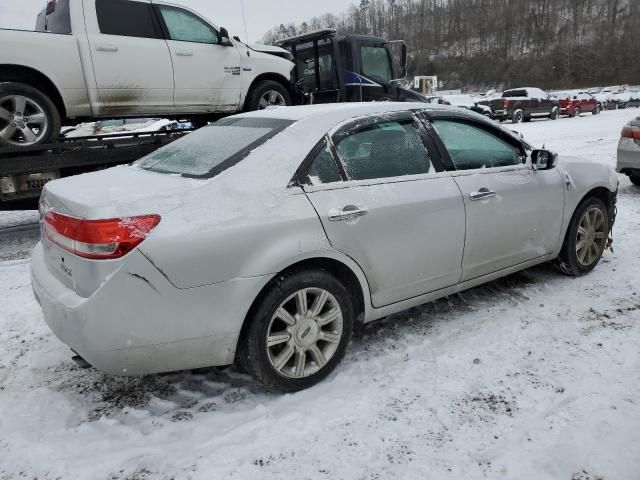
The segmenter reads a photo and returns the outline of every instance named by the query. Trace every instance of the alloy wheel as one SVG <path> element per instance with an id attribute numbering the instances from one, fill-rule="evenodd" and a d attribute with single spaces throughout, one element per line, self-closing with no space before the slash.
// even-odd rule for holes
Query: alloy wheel
<path id="1" fill-rule="evenodd" d="M 606 245 L 607 238 L 607 231 L 606 220 L 604 215 L 600 208 L 592 207 L 585 212 L 579 222 L 577 231 L 576 248 L 576 254 L 579 263 L 584 266 L 590 266 L 602 253 Z"/>
<path id="2" fill-rule="evenodd" d="M 264 109 L 270 106 L 286 106 L 286 101 L 283 95 L 279 92 L 275 90 L 269 90 L 263 94 L 260 98 L 258 108 L 260 110 Z"/>
<path id="3" fill-rule="evenodd" d="M 0 138 L 10 145 L 25 146 L 37 144 L 47 133 L 49 122 L 44 109 L 39 103 L 32 99 L 23 95 L 14 94 L 0 98 Z"/>
<path id="4" fill-rule="evenodd" d="M 304 378 L 316 373 L 328 363 L 337 351 L 343 334 L 343 316 L 339 303 L 331 293 L 321 288 L 304 288 L 287 297 L 277 308 L 270 321 L 267 331 L 266 345 L 268 359 L 272 367 L 281 375 L 288 378 Z"/>

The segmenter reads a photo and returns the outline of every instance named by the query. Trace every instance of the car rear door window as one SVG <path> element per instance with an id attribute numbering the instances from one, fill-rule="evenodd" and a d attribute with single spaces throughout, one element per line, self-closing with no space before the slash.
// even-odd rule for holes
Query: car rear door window
<path id="1" fill-rule="evenodd" d="M 308 176 L 309 180 L 312 185 L 318 185 L 342 181 L 340 172 L 327 143 L 323 142 L 319 151 L 312 162 L 308 172 Z"/>
<path id="2" fill-rule="evenodd" d="M 350 180 L 363 180 L 432 173 L 436 171 L 431 161 L 413 120 L 402 120 L 400 121 L 384 121 L 361 129 L 339 141 L 336 146 L 336 151 Z"/>
<path id="3" fill-rule="evenodd" d="M 170 40 L 210 44 L 219 44 L 219 33 L 209 25 L 195 15 L 185 10 L 179 8 L 162 5 L 158 5 L 159 11 L 166 26 Z"/>
<path id="4" fill-rule="evenodd" d="M 152 10 L 150 4 L 126 0 L 96 0 L 96 9 L 99 27 L 101 34 L 146 38 L 162 38 L 155 24 Z"/>
<path id="5" fill-rule="evenodd" d="M 485 168 L 495 168 L 522 164 L 525 158 L 521 150 L 494 134 L 484 129 L 466 122 L 454 120 L 433 120 L 432 124 L 450 155 L 456 170 L 465 170 Z"/>

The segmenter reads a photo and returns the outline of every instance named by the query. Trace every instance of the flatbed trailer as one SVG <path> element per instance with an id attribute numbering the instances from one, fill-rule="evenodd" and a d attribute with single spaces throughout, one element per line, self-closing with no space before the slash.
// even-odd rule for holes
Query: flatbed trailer
<path id="1" fill-rule="evenodd" d="M 43 186 L 49 181 L 59 178 L 106 168 L 117 165 L 130 163 L 188 134 L 191 130 L 164 130 L 152 132 L 124 132 L 116 134 L 70 138 L 61 138 L 52 144 L 29 147 L 0 148 L 0 210 L 14 209 L 7 204 L 32 199 L 37 199 Z"/>

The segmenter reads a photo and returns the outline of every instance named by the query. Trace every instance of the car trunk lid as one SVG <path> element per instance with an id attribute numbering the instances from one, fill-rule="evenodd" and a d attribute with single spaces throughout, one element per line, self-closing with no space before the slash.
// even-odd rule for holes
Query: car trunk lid
<path id="1" fill-rule="evenodd" d="M 47 268 L 56 278 L 79 295 L 87 298 L 111 275 L 123 264 L 127 254 L 139 245 L 161 220 L 162 216 L 179 205 L 183 195 L 207 182 L 200 180 L 188 179 L 173 175 L 160 174 L 126 166 L 68 178 L 48 183 L 43 191 L 41 199 L 41 235 Z"/>

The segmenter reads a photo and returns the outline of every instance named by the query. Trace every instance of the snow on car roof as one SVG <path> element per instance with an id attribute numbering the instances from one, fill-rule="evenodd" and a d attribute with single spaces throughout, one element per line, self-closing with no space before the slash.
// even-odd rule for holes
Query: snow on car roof
<path id="1" fill-rule="evenodd" d="M 240 114 L 240 116 L 247 117 L 274 118 L 297 121 L 310 117 L 320 117 L 324 115 L 329 115 L 335 118 L 342 113 L 345 119 L 361 115 L 409 110 L 413 109 L 434 110 L 447 109 L 447 106 L 417 102 L 365 102 L 359 103 L 326 104 L 286 107 L 279 107 Z"/>

